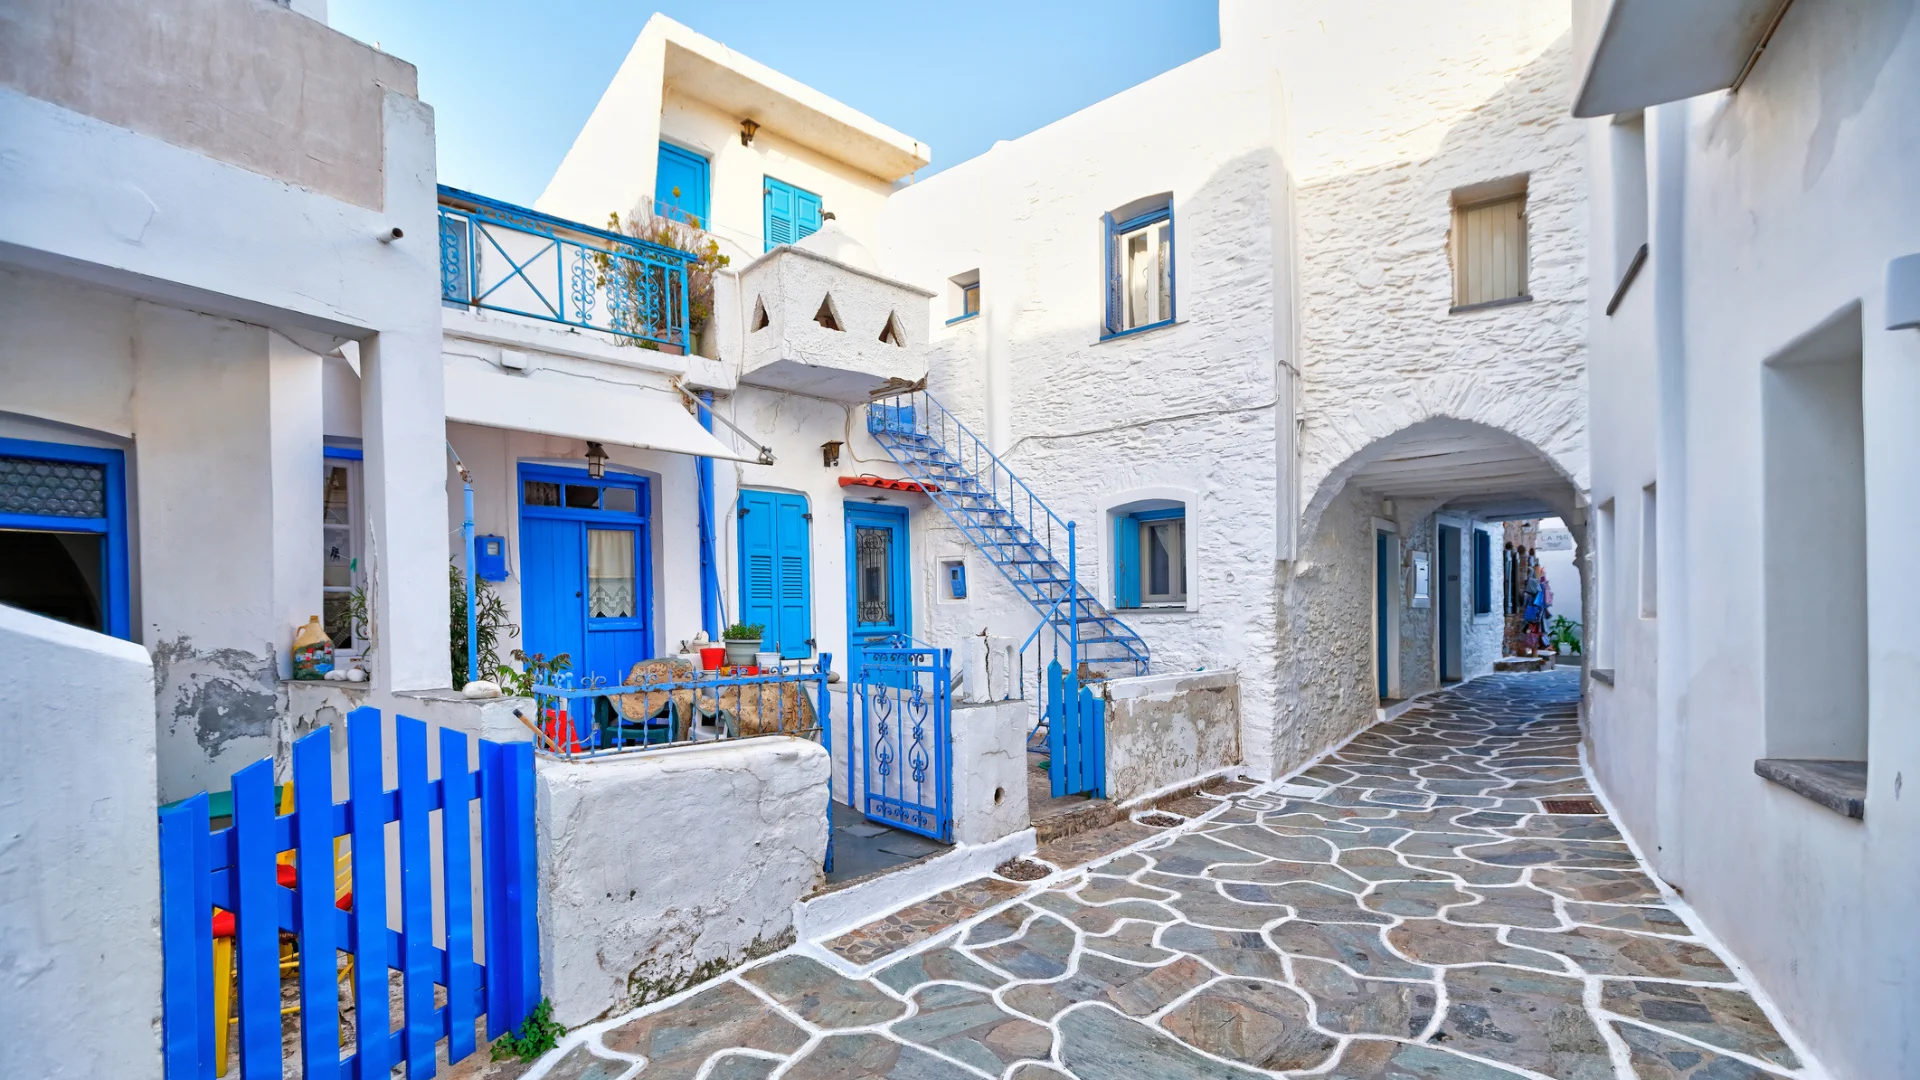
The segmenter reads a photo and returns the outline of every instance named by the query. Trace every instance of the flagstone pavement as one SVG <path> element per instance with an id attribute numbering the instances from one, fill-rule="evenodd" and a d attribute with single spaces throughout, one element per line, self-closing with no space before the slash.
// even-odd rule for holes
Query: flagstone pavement
<path id="1" fill-rule="evenodd" d="M 1577 671 L 1488 676 L 1428 697 L 1396 720 L 1376 725 L 1290 781 L 1207 802 L 1207 814 L 1136 841 L 1129 847 L 1028 886 L 988 879 L 945 908 L 956 920 L 882 954 L 805 944 L 663 1003 L 593 1027 L 527 1074 L 561 1080 L 736 1080 L 888 1077 L 894 1080 L 1101 1080 L 1315 1075 L 1346 1080 L 1508 1080 L 1514 1078 L 1717 1080 L 1814 1075 L 1719 956 L 1683 922 L 1604 813 L 1547 813 L 1540 800 L 1592 797 L 1578 758 Z"/>

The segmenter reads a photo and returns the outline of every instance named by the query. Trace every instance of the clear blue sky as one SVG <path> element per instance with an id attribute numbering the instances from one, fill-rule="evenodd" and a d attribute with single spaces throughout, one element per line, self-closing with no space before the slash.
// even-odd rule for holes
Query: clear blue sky
<path id="1" fill-rule="evenodd" d="M 915 0 L 656 0 L 650 3 L 572 0 L 330 0 L 328 17 L 335 28 L 418 65 L 421 97 L 436 110 L 440 181 L 525 205 L 537 198 L 654 9 L 932 146 L 935 161 L 922 177 L 984 152 L 997 140 L 1017 137 L 1218 47 L 1217 4 L 1211 0 L 994 0 L 947 4 Z"/>

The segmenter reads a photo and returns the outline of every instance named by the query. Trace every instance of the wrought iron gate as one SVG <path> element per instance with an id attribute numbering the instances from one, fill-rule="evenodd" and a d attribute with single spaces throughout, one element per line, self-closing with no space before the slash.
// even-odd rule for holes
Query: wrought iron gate
<path id="1" fill-rule="evenodd" d="M 852 683 L 854 698 L 851 714 L 860 727 L 858 746 L 864 783 L 861 809 L 873 820 L 943 842 L 952 841 L 951 651 L 897 641 L 866 646 L 857 651 Z"/>

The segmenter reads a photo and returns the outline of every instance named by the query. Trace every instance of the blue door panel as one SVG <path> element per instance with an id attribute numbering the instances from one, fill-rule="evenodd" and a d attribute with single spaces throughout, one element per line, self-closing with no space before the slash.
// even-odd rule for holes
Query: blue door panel
<path id="1" fill-rule="evenodd" d="M 666 143 L 660 143 L 656 179 L 656 212 L 705 228 L 708 222 L 710 194 L 709 183 L 709 165 L 706 158 Z"/>
<path id="2" fill-rule="evenodd" d="M 529 654 L 543 654 L 549 658 L 566 652 L 577 666 L 585 661 L 582 596 L 585 584 L 584 547 L 584 525 L 578 522 L 528 517 L 522 520 L 520 550 L 521 562 L 524 651 Z"/>
<path id="3" fill-rule="evenodd" d="M 849 639 L 849 670 L 859 676 L 862 648 L 912 636 L 912 620 L 908 520 L 904 507 L 847 504 L 845 508 L 847 594 Z M 891 558 L 885 572 L 891 604 L 886 618 L 875 618 L 861 611 L 862 584 L 858 537 L 861 530 L 878 529 L 887 533 Z"/>
<path id="4" fill-rule="evenodd" d="M 1376 531 L 1375 615 L 1376 619 L 1376 663 L 1378 696 L 1383 699 L 1388 696 L 1389 677 L 1388 666 L 1388 592 L 1391 569 L 1388 564 L 1388 545 L 1386 533 Z"/>

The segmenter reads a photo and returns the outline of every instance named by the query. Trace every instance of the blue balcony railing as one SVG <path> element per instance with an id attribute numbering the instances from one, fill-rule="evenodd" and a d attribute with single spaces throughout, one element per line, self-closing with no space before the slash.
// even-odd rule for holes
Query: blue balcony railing
<path id="1" fill-rule="evenodd" d="M 683 350 L 687 347 L 689 322 L 688 265 L 695 260 L 689 253 L 569 221 L 441 185 L 439 189 L 439 228 L 443 300 L 447 303 L 505 312 Z"/>

